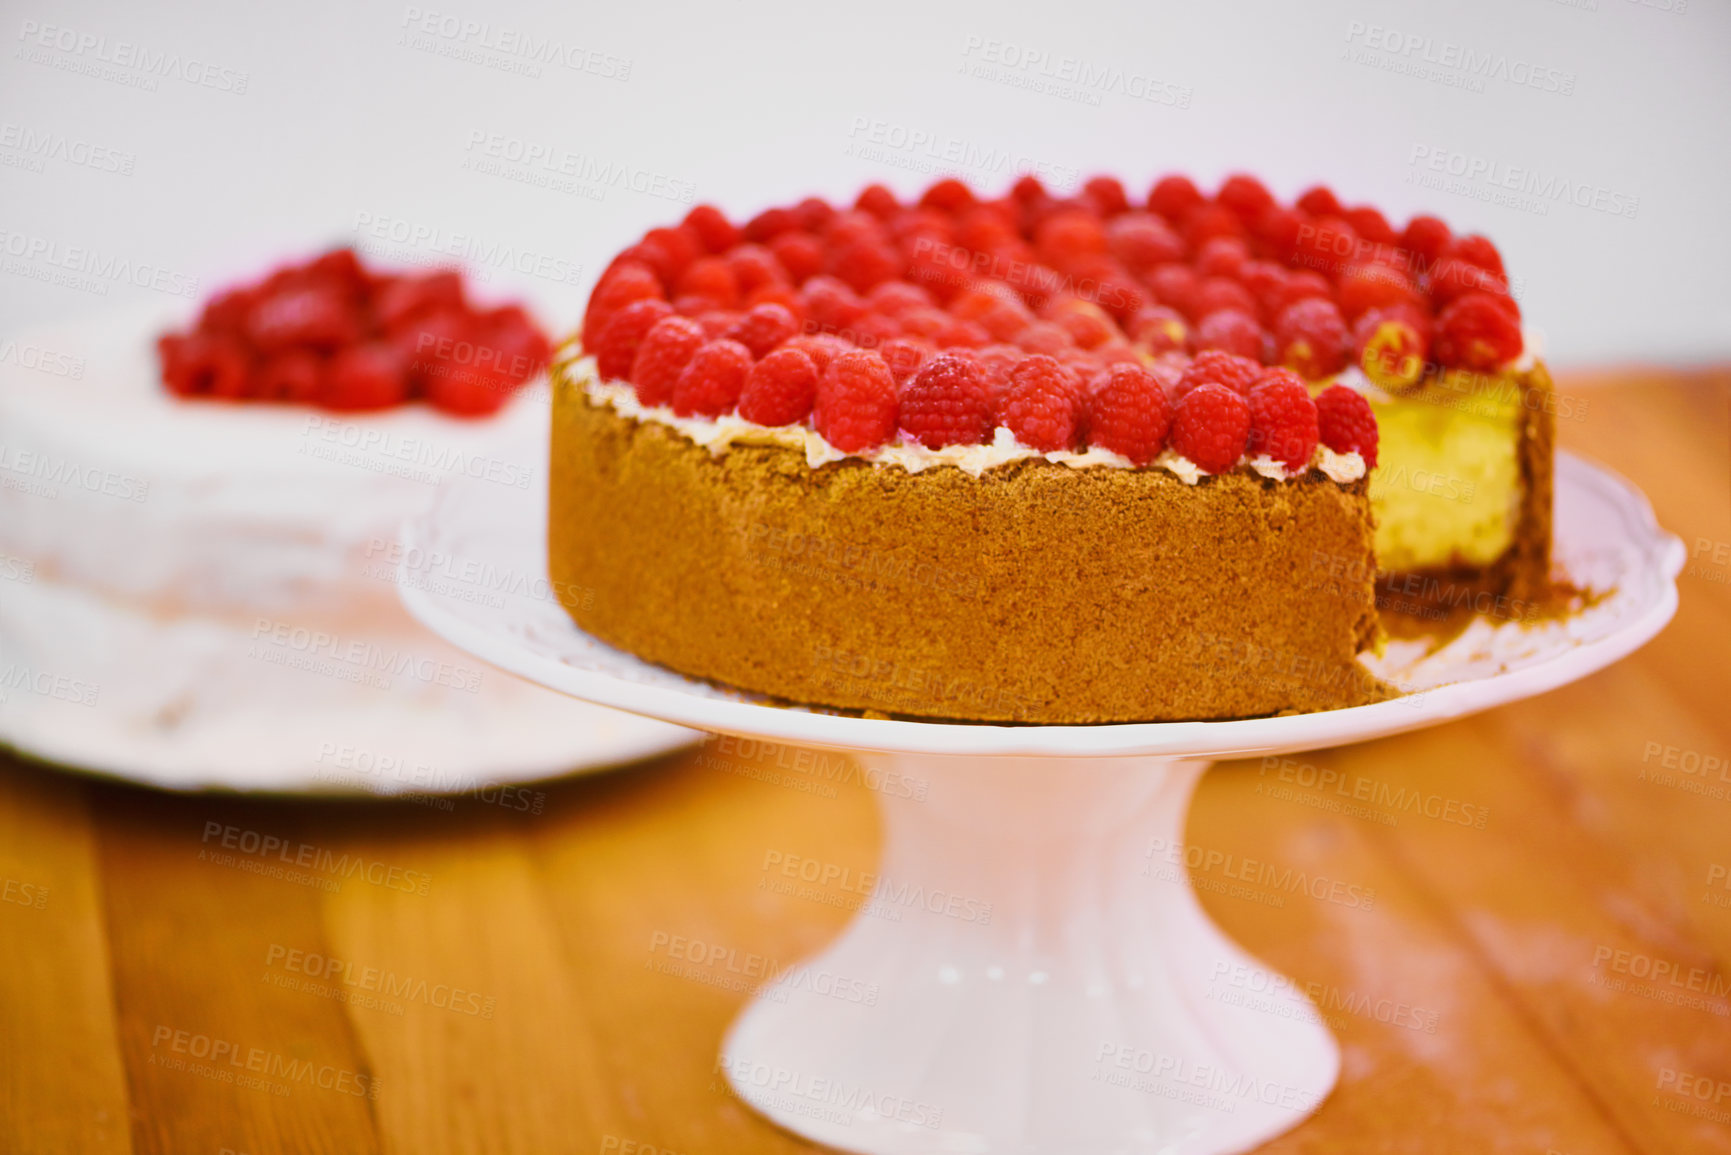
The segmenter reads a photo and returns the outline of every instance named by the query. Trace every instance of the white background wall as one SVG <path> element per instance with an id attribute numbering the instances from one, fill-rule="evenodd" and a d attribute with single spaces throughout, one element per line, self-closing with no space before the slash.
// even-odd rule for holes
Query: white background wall
<path id="1" fill-rule="evenodd" d="M 1029 164 L 1064 182 L 1108 169 L 1142 190 L 1157 173 L 1181 168 L 1208 184 L 1238 167 L 1256 171 L 1286 197 L 1318 178 L 1399 218 L 1421 208 L 1497 240 L 1552 360 L 1562 364 L 1636 360 L 1687 362 L 1731 357 L 1731 4 L 1723 0 L 1481 0 L 1423 5 L 1376 0 L 1079 4 L 984 2 L 608 4 L 424 0 L 414 5 L 315 0 L 268 4 L 7 0 L 0 28 L 0 332 L 91 313 L 137 299 L 197 282 L 196 294 L 283 257 L 355 235 L 392 259 L 434 260 L 442 248 L 491 266 L 486 292 L 528 295 L 556 328 L 572 321 L 604 259 L 646 227 L 682 216 L 689 191 L 742 215 L 811 191 L 846 197 L 871 178 L 910 192 L 946 170 L 998 188 Z M 1586 206 L 1531 193 L 1498 203 L 1498 180 L 1576 189 Z M 536 148 L 545 163 L 479 167 L 491 138 L 504 149 Z M 1426 157 L 1496 169 L 1436 187 Z M 525 57 L 502 45 L 552 41 L 570 63 Z M 85 270 L 75 285 L 48 283 L 70 264 Z M 1459 66 L 1466 55 L 1489 62 L 1490 76 Z"/>

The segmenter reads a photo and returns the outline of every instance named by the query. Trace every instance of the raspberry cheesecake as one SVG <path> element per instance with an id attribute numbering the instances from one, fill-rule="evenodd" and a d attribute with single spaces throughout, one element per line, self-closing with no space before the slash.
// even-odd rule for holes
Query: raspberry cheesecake
<path id="1" fill-rule="evenodd" d="M 555 587 L 594 591 L 565 608 L 591 634 L 668 668 L 794 702 L 922 717 L 1047 724 L 1231 718 L 1352 706 L 1394 694 L 1357 660 L 1378 645 L 1377 567 L 1498 591 L 1543 577 L 1548 550 L 1549 435 L 1528 397 L 1547 391 L 1542 368 L 1524 362 L 1519 316 L 1494 247 L 1421 216 L 1398 233 L 1372 208 L 1343 209 L 1325 188 L 1283 206 L 1254 178 L 1233 176 L 1210 198 L 1184 177 L 1163 178 L 1139 205 L 1114 178 L 1094 178 L 1075 197 L 1055 197 L 1030 176 L 990 201 L 955 180 L 939 181 L 910 204 L 874 184 L 843 210 L 815 198 L 735 224 L 709 205 L 647 235 L 612 261 L 554 369 L 549 558 Z M 1439 519 L 1414 470 L 1474 477 L 1473 501 Z M 1474 409 L 1436 403 L 1463 390 L 1499 399 Z"/>

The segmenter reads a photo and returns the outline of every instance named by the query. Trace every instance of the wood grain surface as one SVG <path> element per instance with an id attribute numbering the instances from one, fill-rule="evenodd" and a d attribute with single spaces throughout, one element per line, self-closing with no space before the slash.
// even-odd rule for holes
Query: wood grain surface
<path id="1" fill-rule="evenodd" d="M 167 795 L 0 759 L 0 1152 L 280 1153 L 443 1152 L 715 1155 L 807 1149 L 732 1098 L 714 1069 L 718 1042 L 753 982 L 722 964 L 671 975 L 656 967 L 673 935 L 788 964 L 824 944 L 848 917 L 842 909 L 760 888 L 769 849 L 871 870 L 880 838 L 873 797 L 855 783 L 766 767 L 715 743 L 632 769 L 531 787 L 532 810 L 468 795 L 448 802 L 343 802 Z M 1573 1155 L 1731 1151 L 1731 371 L 1624 371 L 1563 379 L 1578 416 L 1560 422 L 1562 443 L 1632 477 L 1691 551 L 1676 622 L 1629 661 L 1549 695 L 1411 735 L 1274 762 L 1221 763 L 1204 777 L 1186 835 L 1191 844 L 1280 860 L 1375 892 L 1368 909 L 1296 896 L 1279 905 L 1203 890 L 1209 913 L 1248 950 L 1311 986 L 1345 1050 L 1341 1084 L 1313 1118 L 1264 1148 L 1270 1152 L 1513 1152 Z M 279 839 L 309 865 L 261 872 L 258 857 L 222 847 L 249 837 Z M 1381 785 L 1442 800 L 1435 816 L 1375 803 Z"/>

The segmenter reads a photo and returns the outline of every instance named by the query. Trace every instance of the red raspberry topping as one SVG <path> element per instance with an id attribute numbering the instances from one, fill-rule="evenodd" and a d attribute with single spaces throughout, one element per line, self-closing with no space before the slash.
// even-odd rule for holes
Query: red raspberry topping
<path id="1" fill-rule="evenodd" d="M 1454 239 L 1447 249 L 1447 255 L 1492 272 L 1501 280 L 1506 276 L 1502 257 L 1492 242 L 1481 235 L 1476 234 Z"/>
<path id="2" fill-rule="evenodd" d="M 1233 174 L 1227 178 L 1220 188 L 1216 199 L 1223 205 L 1239 215 L 1247 223 L 1254 221 L 1265 211 L 1276 204 L 1274 198 L 1264 184 L 1254 177 L 1244 174 Z"/>
<path id="3" fill-rule="evenodd" d="M 1220 237 L 1243 237 L 1246 232 L 1245 225 L 1234 211 L 1215 203 L 1204 203 L 1191 210 L 1184 218 L 1180 230 L 1191 250 L 1198 251 L 1210 240 Z"/>
<path id="4" fill-rule="evenodd" d="M 1414 308 L 1396 306 L 1391 308 L 1372 310 L 1360 317 L 1354 331 L 1358 364 L 1367 377 L 1383 388 L 1397 391 L 1415 384 L 1423 375 L 1429 351 L 1430 323 L 1426 316 Z"/>
<path id="5" fill-rule="evenodd" d="M 1129 334 L 1137 344 L 1152 355 L 1183 351 L 1186 347 L 1190 334 L 1188 325 L 1177 311 L 1166 306 L 1150 305 L 1143 308 L 1132 319 L 1129 326 Z"/>
<path id="6" fill-rule="evenodd" d="M 323 362 L 317 354 L 305 349 L 293 349 L 273 357 L 256 368 L 251 379 L 249 395 L 258 399 L 296 403 L 311 403 L 317 400 L 322 386 Z"/>
<path id="7" fill-rule="evenodd" d="M 931 336 L 935 344 L 944 349 L 957 348 L 978 349 L 990 343 L 990 334 L 981 326 L 972 322 L 958 320 L 951 318 Z"/>
<path id="8" fill-rule="evenodd" d="M 1174 400 L 1205 384 L 1216 384 L 1245 396 L 1263 374 L 1263 367 L 1258 361 L 1219 350 L 1207 350 L 1199 353 L 1180 376 L 1174 388 Z"/>
<path id="9" fill-rule="evenodd" d="M 865 293 L 877 285 L 901 275 L 902 263 L 896 251 L 886 243 L 875 240 L 861 240 L 839 246 L 830 253 L 826 265 L 828 271 L 858 293 Z"/>
<path id="10" fill-rule="evenodd" d="M 783 348 L 772 352 L 752 366 L 738 400 L 738 415 L 743 419 L 767 426 L 791 425 L 802 421 L 812 410 L 818 376 L 818 372 L 811 358 L 801 349 Z"/>
<path id="11" fill-rule="evenodd" d="M 758 304 L 749 310 L 723 335 L 744 345 L 754 357 L 760 358 L 799 333 L 800 325 L 790 310 L 779 304 Z"/>
<path id="12" fill-rule="evenodd" d="M 1333 375 L 1344 367 L 1348 353 L 1348 332 L 1339 310 L 1331 300 L 1312 298 L 1299 301 L 1286 308 L 1280 315 L 1275 325 L 1275 339 L 1280 362 L 1308 379 L 1314 380 Z"/>
<path id="13" fill-rule="evenodd" d="M 889 367 L 899 390 L 929 360 L 935 355 L 935 349 L 924 342 L 910 338 L 897 337 L 885 341 L 877 349 Z"/>
<path id="14" fill-rule="evenodd" d="M 703 254 L 703 245 L 700 236 L 695 229 L 662 227 L 649 230 L 638 249 L 644 254 L 642 258 L 654 267 L 664 283 L 676 282 L 693 260 Z"/>
<path id="15" fill-rule="evenodd" d="M 1198 318 L 1206 318 L 1209 314 L 1225 309 L 1236 310 L 1254 317 L 1257 310 L 1257 303 L 1249 289 L 1241 283 L 1226 276 L 1209 276 L 1200 283 L 1195 300 L 1195 310 Z M 1230 239 L 1222 238 L 1209 244 L 1232 244 Z"/>
<path id="16" fill-rule="evenodd" d="M 786 232 L 776 236 L 768 242 L 768 247 L 794 283 L 801 284 L 822 271 L 825 261 L 823 246 L 815 237 L 803 232 Z"/>
<path id="17" fill-rule="evenodd" d="M 882 358 L 873 352 L 851 349 L 834 357 L 820 377 L 816 390 L 812 415 L 814 428 L 835 448 L 844 452 L 857 452 L 882 446 L 895 431 L 898 405 L 897 392 L 893 376 Z"/>
<path id="18" fill-rule="evenodd" d="M 412 320 L 434 312 L 449 310 L 461 311 L 467 308 L 461 278 L 455 271 L 444 270 L 420 276 L 391 277 L 382 281 L 373 300 L 373 312 L 380 325 L 390 331 Z M 618 293 L 629 291 L 622 285 L 613 290 Z M 650 295 L 661 296 L 658 290 Z"/>
<path id="19" fill-rule="evenodd" d="M 900 397 L 900 427 L 925 446 L 934 449 L 953 444 L 977 444 L 989 439 L 992 422 L 992 395 L 982 370 L 973 358 L 952 354 L 941 354 L 920 368 Z"/>
<path id="20" fill-rule="evenodd" d="M 1299 210 L 1314 217 L 1322 217 L 1339 216 L 1342 212 L 1341 204 L 1331 189 L 1326 186 L 1318 185 L 1311 188 L 1302 193 L 1295 203 Z"/>
<path id="21" fill-rule="evenodd" d="M 1107 226 L 1108 248 L 1112 255 L 1134 274 L 1145 275 L 1157 266 L 1168 262 L 1181 261 L 1185 254 L 1182 240 L 1160 216 L 1145 212 L 1127 212 L 1113 219 Z"/>
<path id="22" fill-rule="evenodd" d="M 666 299 L 666 293 L 660 280 L 648 266 L 638 263 L 626 262 L 615 265 L 603 274 L 589 301 L 583 323 L 583 333 L 599 334 L 612 313 L 634 301 L 647 298 Z"/>
<path id="23" fill-rule="evenodd" d="M 1205 243 L 1197 254 L 1195 266 L 1199 274 L 1206 278 L 1237 278 L 1250 257 L 1249 247 L 1242 239 L 1235 237 L 1217 237 Z"/>
<path id="24" fill-rule="evenodd" d="M 710 341 L 699 348 L 683 369 L 676 383 L 672 403 L 674 411 L 679 416 L 718 416 L 731 410 L 735 406 L 753 365 L 752 356 L 745 346 L 735 341 L 720 339 Z"/>
<path id="25" fill-rule="evenodd" d="M 1119 363 L 1108 367 L 1096 382 L 1088 402 L 1089 440 L 1092 445 L 1118 453 L 1139 466 L 1145 465 L 1160 453 L 1165 444 L 1170 424 L 1170 414 L 1166 392 L 1154 376 L 1138 365 Z"/>
<path id="26" fill-rule="evenodd" d="M 767 285 L 786 285 L 789 280 L 786 270 L 770 249 L 756 244 L 742 244 L 720 255 L 732 270 L 738 292 L 748 298 L 755 291 Z"/>
<path id="27" fill-rule="evenodd" d="M 1377 460 L 1378 429 L 1371 406 L 1362 396 L 1344 385 L 1334 384 L 1323 390 L 1315 399 L 1320 441 L 1336 453 L 1358 452 L 1363 458 L 1367 468 L 1374 468 Z"/>
<path id="28" fill-rule="evenodd" d="M 703 331 L 696 322 L 686 317 L 672 316 L 664 318 L 651 327 L 640 344 L 629 375 L 641 405 L 658 406 L 671 402 L 680 374 L 696 352 L 705 342 Z"/>
<path id="29" fill-rule="evenodd" d="M 894 193 L 883 184 L 872 184 L 863 189 L 856 200 L 855 207 L 886 222 L 894 217 L 901 207 Z"/>
<path id="30" fill-rule="evenodd" d="M 899 317 L 910 309 L 934 306 L 930 294 L 918 286 L 902 281 L 887 281 L 875 287 L 867 296 L 867 303 L 870 308 L 886 316 Z"/>
<path id="31" fill-rule="evenodd" d="M 238 338 L 224 333 L 195 332 L 186 336 L 166 335 L 158 341 L 165 385 L 173 392 L 183 397 L 202 396 L 239 400 L 248 391 L 249 359 L 247 349 Z"/>
<path id="32" fill-rule="evenodd" d="M 1054 355 L 1062 350 L 1075 348 L 1075 342 L 1068 330 L 1052 322 L 1043 320 L 1034 322 L 1015 337 L 1015 343 L 1026 352 Z"/>
<path id="33" fill-rule="evenodd" d="M 698 235 L 705 250 L 713 255 L 723 253 L 737 245 L 741 238 L 740 230 L 716 207 L 706 204 L 701 204 L 694 207 L 687 215 L 684 223 Z"/>
<path id="34" fill-rule="evenodd" d="M 1385 265 L 1372 263 L 1358 263 L 1350 266 L 1342 272 L 1336 287 L 1336 296 L 1342 316 L 1351 322 L 1370 309 L 1401 305 L 1422 306 L 1423 299 L 1406 273 Z"/>
<path id="35" fill-rule="evenodd" d="M 1435 346 L 1438 360 L 1443 364 L 1477 370 L 1493 370 L 1517 358 L 1522 350 L 1523 342 L 1519 321 L 1503 303 L 1504 299 L 1480 292 L 1470 292 L 1461 296 L 1445 308 L 1437 319 Z"/>
<path id="36" fill-rule="evenodd" d="M 1101 175 L 1090 178 L 1082 187 L 1082 196 L 1092 204 L 1100 215 L 1110 217 L 1127 211 L 1130 207 L 1128 197 L 1122 183 L 1115 177 Z"/>
<path id="37" fill-rule="evenodd" d="M 1082 392 L 1070 373 L 1051 357 L 1038 355 L 1025 359 L 1011 371 L 1008 388 L 1001 402 L 999 413 L 1000 423 L 1009 428 L 1021 445 L 1044 452 L 1072 449 L 1081 442 Z"/>
<path id="38" fill-rule="evenodd" d="M 1298 238 L 1307 221 L 1306 217 L 1295 210 L 1277 205 L 1267 210 L 1258 218 L 1253 227 L 1254 234 L 1261 243 L 1268 255 L 1283 261 L 1291 261 L 1297 250 Z"/>
<path id="39" fill-rule="evenodd" d="M 1149 284 L 1156 300 L 1160 303 L 1175 309 L 1187 317 L 1194 318 L 1198 316 L 1200 280 L 1194 270 L 1183 264 L 1169 263 L 1157 267 L 1149 277 Z"/>
<path id="40" fill-rule="evenodd" d="M 977 201 L 971 189 L 964 183 L 954 178 L 945 178 L 935 183 L 927 189 L 920 199 L 919 204 L 924 207 L 934 208 L 947 213 L 955 214 L 973 206 Z"/>
<path id="41" fill-rule="evenodd" d="M 1379 246 L 1394 246 L 1398 241 L 1398 236 L 1383 214 L 1372 206 L 1357 206 L 1343 211 L 1341 215 L 1360 238 Z"/>
<path id="42" fill-rule="evenodd" d="M 831 361 L 837 356 L 855 348 L 848 342 L 831 334 L 807 334 L 790 339 L 783 347 L 800 349 L 811 358 L 820 376 L 826 371 Z"/>
<path id="43" fill-rule="evenodd" d="M 402 354 L 390 345 L 376 342 L 344 349 L 332 359 L 323 376 L 318 401 L 326 408 L 342 411 L 357 411 L 383 409 L 402 403 L 409 395 L 407 368 Z"/>
<path id="44" fill-rule="evenodd" d="M 354 343 L 361 335 L 360 322 L 351 303 L 341 291 L 331 286 L 308 285 L 283 289 L 265 296 L 254 304 L 246 318 L 245 335 L 259 351 L 269 354 L 300 346 L 308 346 L 327 351 Z"/>
<path id="45" fill-rule="evenodd" d="M 1187 177 L 1179 175 L 1169 175 L 1159 180 L 1153 187 L 1149 196 L 1148 207 L 1172 223 L 1178 223 L 1194 208 L 1204 203 L 1204 197 L 1194 183 Z"/>
<path id="46" fill-rule="evenodd" d="M 1198 350 L 1218 350 L 1233 354 L 1260 364 L 1265 355 L 1267 337 L 1251 313 L 1235 308 L 1223 308 L 1210 313 L 1201 320 L 1195 329 L 1194 342 Z"/>
<path id="47" fill-rule="evenodd" d="M 1183 395 L 1176 404 L 1172 421 L 1171 443 L 1174 450 L 1207 472 L 1217 474 L 1231 470 L 1245 453 L 1251 422 L 1250 409 L 1245 397 L 1231 389 L 1215 384 L 1204 384 Z"/>
<path id="48" fill-rule="evenodd" d="M 1288 273 L 1261 303 L 1265 313 L 1276 318 L 1287 308 L 1298 301 L 1313 298 L 1328 300 L 1332 298 L 1332 288 L 1327 279 L 1310 269 L 1300 269 Z"/>
<path id="49" fill-rule="evenodd" d="M 664 300 L 647 298 L 632 303 L 614 313 L 590 350 L 596 356 L 598 372 L 604 381 L 625 380 L 629 375 L 638 349 L 650 329 L 661 320 L 673 314 L 672 308 Z"/>
<path id="50" fill-rule="evenodd" d="M 764 243 L 781 234 L 798 227 L 795 215 L 789 208 L 774 207 L 765 210 L 746 223 L 741 232 L 748 241 Z"/>
<path id="51" fill-rule="evenodd" d="M 802 291 L 807 318 L 822 331 L 833 332 L 850 328 L 866 310 L 864 304 L 853 290 L 836 278 L 828 276 L 816 276 L 805 282 Z"/>
<path id="52" fill-rule="evenodd" d="M 732 310 L 716 310 L 712 309 L 696 315 L 695 319 L 703 331 L 706 340 L 714 340 L 727 336 L 743 317 L 742 313 Z"/>
<path id="53" fill-rule="evenodd" d="M 1437 217 L 1426 215 L 1416 215 L 1409 221 L 1400 238 L 1400 246 L 1417 257 L 1420 263 L 1414 271 L 1421 271 L 1440 259 L 1452 241 L 1452 233 L 1448 226 Z"/>
<path id="54" fill-rule="evenodd" d="M 707 298 L 719 309 L 736 309 L 740 302 L 740 287 L 732 266 L 724 257 L 702 257 L 692 262 L 678 279 L 675 296 L 697 296 Z"/>
<path id="55" fill-rule="evenodd" d="M 1286 369 L 1267 369 L 1247 397 L 1251 418 L 1250 433 L 1246 451 L 1251 457 L 1266 453 L 1294 472 L 1308 466 L 1319 439 L 1317 408 L 1308 390 L 1297 375 Z"/>

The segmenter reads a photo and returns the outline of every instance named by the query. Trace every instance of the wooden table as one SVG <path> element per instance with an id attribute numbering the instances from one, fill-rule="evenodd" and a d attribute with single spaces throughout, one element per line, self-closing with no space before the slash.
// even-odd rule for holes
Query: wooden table
<path id="1" fill-rule="evenodd" d="M 713 1066 L 719 1041 L 759 966 L 790 963 L 824 943 L 848 917 L 840 905 L 772 892 L 764 863 L 780 852 L 871 870 L 880 836 L 872 796 L 855 781 L 826 779 L 789 755 L 781 767 L 715 744 L 624 772 L 548 784 L 527 795 L 431 802 L 340 803 L 173 796 L 80 778 L 0 758 L 0 1152 L 582 1152 L 699 1155 L 804 1149 L 731 1098 Z M 1693 553 L 1676 622 L 1634 658 L 1565 689 L 1453 725 L 1277 764 L 1224 763 L 1205 776 L 1187 833 L 1191 845 L 1276 859 L 1375 893 L 1371 904 L 1202 893 L 1213 918 L 1251 951 L 1309 985 L 1345 1047 L 1341 1085 L 1313 1118 L 1266 1148 L 1269 1152 L 1731 1152 L 1731 372 L 1576 375 L 1561 387 L 1587 404 L 1561 440 L 1635 478 Z M 676 939 L 726 948 L 715 963 L 667 967 Z M 253 840 L 281 839 L 262 873 Z"/>

